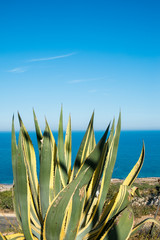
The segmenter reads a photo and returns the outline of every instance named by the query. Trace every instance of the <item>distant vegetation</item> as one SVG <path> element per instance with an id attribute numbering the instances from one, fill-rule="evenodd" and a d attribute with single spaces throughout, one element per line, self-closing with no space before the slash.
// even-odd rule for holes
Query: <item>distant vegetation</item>
<path id="1" fill-rule="evenodd" d="M 12 196 L 12 192 L 11 190 L 9 191 L 0 192 L 0 210 L 6 210 L 13 211 L 13 203 Z"/>
<path id="2" fill-rule="evenodd" d="M 138 231 L 133 237 L 130 237 L 130 240 L 157 240 L 160 233 L 160 228 L 156 226 L 153 228 L 152 238 L 149 233 L 150 231 L 151 223 L 147 228 L 143 228 Z M 154 194 L 154 196 L 158 196 L 160 195 L 159 190 L 160 184 L 156 183 L 155 184 L 141 183 L 137 183 L 133 184 L 135 185 L 139 188 L 141 196 L 143 197 L 148 196 L 152 197 Z M 149 215 L 154 216 L 155 212 L 156 212 L 157 206 L 153 205 L 147 205 L 143 206 L 142 205 L 138 206 L 132 206 L 135 218 L 135 222 L 137 222 L 137 220 L 143 216 L 147 216 Z M 12 191 L 10 190 L 11 191 L 0 192 L 0 211 L 7 212 L 13 211 L 12 195 Z M 120 183 L 111 183 L 107 196 L 106 201 L 107 202 L 113 197 L 118 190 L 120 186 Z M 15 232 L 14 231 L 16 230 L 9 226 L 11 225 L 6 221 L 5 221 L 8 226 L 8 230 Z M 158 220 L 160 217 L 160 210 L 158 213 Z M 6 233 L 6 228 L 4 230 Z"/>

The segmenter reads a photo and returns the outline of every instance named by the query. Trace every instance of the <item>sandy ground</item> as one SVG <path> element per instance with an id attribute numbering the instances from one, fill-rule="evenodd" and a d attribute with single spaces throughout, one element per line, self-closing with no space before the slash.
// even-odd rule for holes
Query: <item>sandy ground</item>
<path id="1" fill-rule="evenodd" d="M 135 181 L 135 183 L 147 183 L 152 185 L 153 184 L 160 183 L 160 177 L 150 177 L 148 178 L 137 178 Z M 110 181 L 113 183 L 115 183 L 121 182 L 125 181 L 117 178 L 115 178 Z"/>
<path id="2" fill-rule="evenodd" d="M 6 212 L 8 213 L 0 211 L 0 218 L 3 217 L 8 217 L 6 218 L 12 217 L 10 218 L 15 217 L 16 217 L 15 213 L 13 212 Z"/>
<path id="3" fill-rule="evenodd" d="M 153 185 L 159 183 L 160 185 L 160 177 L 150 177 L 148 178 L 137 178 L 135 181 L 135 183 L 147 183 Z M 12 184 L 0 184 L 0 192 L 7 191 L 11 190 L 13 186 Z M 0 217 L 4 216 L 4 214 L 8 217 L 14 217 L 15 215 L 14 213 L 6 212 L 4 212 L 0 211 Z M 110 182 L 115 183 L 122 183 L 124 180 L 116 178 L 114 178 L 110 180 L 112 181 Z"/>
<path id="4" fill-rule="evenodd" d="M 0 192 L 7 191 L 11 189 L 13 185 L 11 184 L 0 184 Z"/>
<path id="5" fill-rule="evenodd" d="M 135 181 L 135 183 L 146 183 L 153 184 L 160 183 L 160 177 L 152 177 L 148 178 L 137 178 Z M 0 184 L 0 192 L 7 191 L 11 190 L 13 185 L 11 184 Z M 0 217 L 6 216 L 7 217 L 15 217 L 15 214 L 12 212 L 4 212 L 0 211 Z M 118 183 L 121 182 L 125 181 L 117 178 L 115 178 L 110 180 L 112 181 L 110 182 L 114 183 Z"/>
<path id="6" fill-rule="evenodd" d="M 0 211 L 0 231 L 5 232 L 12 232 L 13 230 L 13 228 L 17 228 L 18 225 L 17 224 L 16 217 L 14 212 L 4 212 Z M 149 178 L 138 178 L 134 181 L 137 183 L 144 183 L 155 184 L 160 183 L 160 177 L 153 177 Z M 7 191 L 11 189 L 13 185 L 11 183 L 10 185 L 4 184 L 0 184 L 0 192 L 5 191 Z M 116 183 L 123 182 L 123 180 L 119 179 L 112 179 L 111 181 L 112 183 Z M 141 220 L 142 220 L 147 217 L 142 216 L 142 218 L 138 219 L 137 218 L 138 222 Z M 158 220 L 160 220 L 159 217 Z M 152 216 L 147 216 L 150 217 Z"/>
<path id="7" fill-rule="evenodd" d="M 16 213 L 12 212 L 0 211 L 0 231 L 4 233 L 4 232 L 8 233 L 6 232 L 11 232 L 16 230 L 18 226 L 15 214 Z M 7 191 L 11 190 L 13 185 L 12 184 L 8 185 L 10 184 L 0 184 L 0 192 Z"/>
<path id="8" fill-rule="evenodd" d="M 147 183 L 154 184 L 159 182 L 160 184 L 160 177 L 150 177 L 148 178 L 137 178 L 135 181 L 135 183 Z M 11 184 L 0 184 L 0 192 L 7 191 L 11 189 L 13 185 Z M 114 178 L 110 180 L 112 181 L 110 182 L 115 183 L 121 182 L 125 181 L 117 178 Z"/>
<path id="9" fill-rule="evenodd" d="M 13 213 L 2 213 L 1 211 L 0 216 L 0 232 L 4 233 L 19 232 L 18 224 L 16 218 L 15 214 Z"/>

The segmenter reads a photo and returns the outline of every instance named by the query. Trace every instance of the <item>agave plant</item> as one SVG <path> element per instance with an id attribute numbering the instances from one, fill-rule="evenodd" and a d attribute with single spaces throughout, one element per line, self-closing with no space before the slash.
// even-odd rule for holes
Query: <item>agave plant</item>
<path id="1" fill-rule="evenodd" d="M 156 221 L 152 219 L 148 219 L 134 227 L 134 218 L 130 203 L 137 188 L 132 186 L 142 166 L 144 159 L 144 145 L 139 159 L 123 183 L 114 197 L 106 204 L 105 202 L 111 180 L 112 174 L 116 159 L 120 134 L 121 124 L 121 114 L 119 117 L 115 132 L 114 131 L 114 119 L 110 130 L 110 124 L 107 128 L 100 141 L 96 144 L 93 126 L 94 112 L 92 116 L 80 146 L 72 170 L 71 167 L 71 118 L 69 118 L 64 141 L 63 136 L 63 118 L 61 109 L 58 133 L 58 143 L 56 143 L 51 130 L 47 122 L 43 136 L 41 131 L 34 110 L 33 112 L 39 151 L 40 165 L 39 179 L 37 173 L 35 152 L 29 135 L 19 114 L 20 129 L 18 142 L 17 146 L 14 125 L 14 116 L 12 123 L 12 162 L 14 182 L 13 189 L 13 199 L 16 216 L 21 229 L 20 233 L 13 234 L 6 236 L 0 235 L 0 239 L 23 239 L 56 240 L 61 239 L 70 240 L 74 239 L 79 240 L 84 239 L 126 239 L 147 221 Z M 96 197 L 96 192 L 100 183 L 100 189 L 98 197 Z"/>

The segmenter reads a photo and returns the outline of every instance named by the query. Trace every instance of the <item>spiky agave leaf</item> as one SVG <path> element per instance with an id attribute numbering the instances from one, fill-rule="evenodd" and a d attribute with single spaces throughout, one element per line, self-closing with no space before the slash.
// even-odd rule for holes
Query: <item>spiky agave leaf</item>
<path id="1" fill-rule="evenodd" d="M 145 148 L 144 143 L 143 141 L 143 145 L 142 149 L 141 154 L 137 162 L 133 168 L 130 172 L 125 180 L 124 179 L 123 185 L 127 185 L 128 186 L 132 185 L 139 173 L 144 161 L 145 152 Z"/>
<path id="2" fill-rule="evenodd" d="M 0 233 L 0 240 L 6 240 L 6 237 L 4 236 Z"/>
<path id="3" fill-rule="evenodd" d="M 21 127 L 19 135 L 18 148 L 18 154 L 16 167 L 17 173 L 17 186 L 18 198 L 18 202 L 20 210 L 21 216 L 22 228 L 24 235 L 26 239 L 34 239 L 31 229 L 30 216 L 30 193 L 28 177 L 27 173 L 25 157 L 24 155 L 23 142 L 22 128 Z"/>
<path id="4" fill-rule="evenodd" d="M 75 238 L 77 235 L 80 225 L 80 217 L 82 213 L 84 207 L 86 192 L 86 186 L 84 185 L 83 187 L 79 189 L 79 193 L 77 190 L 77 192 L 74 196 L 72 200 L 72 204 L 70 218 L 68 219 L 67 220 L 66 233 L 65 238 L 66 240 L 75 239 Z M 78 205 L 78 210 L 77 208 Z"/>
<path id="5" fill-rule="evenodd" d="M 106 230 L 106 226 L 111 219 L 117 216 L 117 214 L 118 214 L 127 207 L 130 202 L 129 199 L 130 194 L 129 189 L 129 187 L 122 185 L 121 185 L 118 193 L 114 199 L 105 207 L 102 214 L 96 224 L 93 222 L 93 226 L 92 226 L 92 222 L 94 218 L 92 217 L 86 226 L 83 227 L 78 234 L 77 239 L 78 240 L 82 239 L 86 239 L 90 238 L 90 239 L 95 236 L 99 237 L 105 228 Z M 94 226 L 95 224 L 95 227 L 92 227 Z"/>
<path id="6" fill-rule="evenodd" d="M 106 240 L 112 239 L 116 239 L 118 236 L 118 240 L 124 240 L 128 239 L 131 233 L 133 227 L 134 221 L 134 217 L 132 209 L 128 207 L 119 215 L 112 221 L 111 221 L 112 223 L 110 227 L 108 227 L 105 229 L 104 230 L 99 237 L 99 238 L 96 237 L 95 240 L 97 239 Z"/>
<path id="7" fill-rule="evenodd" d="M 5 239 L 10 240 L 25 240 L 25 237 L 23 233 L 14 233 L 16 234 L 11 234 L 7 235 Z"/>
<path id="8" fill-rule="evenodd" d="M 38 188 L 37 190 L 35 189 L 34 174 L 36 173 L 33 168 L 35 167 L 36 163 L 35 164 L 35 159 L 34 152 L 32 154 L 32 151 L 34 151 L 30 138 L 29 138 L 20 116 L 19 115 L 21 126 L 18 143 L 18 148 L 17 148 L 15 136 L 14 124 L 14 120 L 13 118 L 12 125 L 12 163 L 14 179 L 13 194 L 13 199 L 14 207 L 17 217 L 17 219 L 19 223 L 23 230 L 22 223 L 23 219 L 27 217 L 28 221 L 29 231 L 31 230 L 32 232 L 32 226 L 36 229 L 40 229 L 41 225 L 40 221 L 41 221 L 39 209 L 38 194 Z M 21 179 L 21 174 L 23 174 L 23 182 Z M 28 207 L 28 211 L 25 212 L 24 208 L 25 209 L 27 210 Z M 27 208 L 24 204 L 28 204 Z M 30 221 L 32 221 L 32 223 L 30 226 Z M 15 155 L 15 149 L 17 153 Z M 23 189 L 23 185 L 24 183 L 24 187 Z M 34 163 L 35 165 L 32 164 Z M 32 172 L 31 170 L 32 167 Z"/>
<path id="9" fill-rule="evenodd" d="M 30 187 L 31 189 L 33 200 L 35 207 L 37 215 L 39 215 L 39 186 L 37 174 L 36 162 L 36 158 L 34 148 L 31 140 L 29 135 L 27 131 L 19 114 L 18 112 L 18 115 L 23 138 L 23 154 L 25 158 L 25 162 L 28 175 Z M 40 219 L 40 216 L 39 217 Z"/>
<path id="10" fill-rule="evenodd" d="M 84 215 L 82 218 L 83 222 L 82 227 L 83 227 L 79 233 L 79 239 L 83 238 L 93 227 L 99 218 L 99 217 L 101 213 L 102 209 L 109 187 L 115 161 L 117 152 L 119 139 L 120 133 L 121 121 L 121 117 L 119 117 L 119 119 L 116 130 L 114 138 L 113 137 L 114 125 L 114 121 L 111 129 L 111 133 L 109 138 L 107 142 L 105 144 L 105 151 L 107 155 L 108 156 L 104 155 L 103 159 L 106 162 L 102 161 L 104 162 L 98 166 L 101 167 L 104 165 L 103 169 L 104 169 L 101 183 L 101 187 L 100 192 L 97 203 L 96 204 L 89 220 L 87 219 L 87 215 L 90 207 L 92 206 L 90 205 L 87 206 L 84 212 Z M 101 172 L 99 168 L 97 166 L 97 173 L 100 173 L 100 177 L 102 172 Z M 100 178 L 97 174 L 94 176 L 95 180 Z M 85 217 L 85 218 L 83 221 L 84 216 Z M 88 220 L 88 222 L 85 221 Z"/>
<path id="11" fill-rule="evenodd" d="M 35 127 L 36 133 L 38 146 L 39 152 L 39 160 L 41 156 L 41 151 L 43 139 L 43 136 L 40 128 L 38 122 L 34 109 L 33 108 L 33 112 Z"/>
<path id="12" fill-rule="evenodd" d="M 62 225 L 65 214 L 65 212 L 70 200 L 78 190 L 78 194 L 84 186 L 88 184 L 91 178 L 93 173 L 96 168 L 101 157 L 102 151 L 102 150 L 104 146 L 108 131 L 108 128 L 99 143 L 98 143 L 93 151 L 85 161 L 76 178 L 58 194 L 56 198 L 54 199 L 47 212 L 45 220 L 44 225 L 43 235 L 44 239 L 59 239 L 61 234 L 62 229 Z"/>
<path id="13" fill-rule="evenodd" d="M 11 141 L 12 155 L 12 161 L 13 177 L 14 181 L 13 188 L 13 204 L 17 219 L 20 226 L 21 226 L 21 217 L 20 217 L 21 215 L 18 202 L 18 198 L 17 183 L 17 166 L 16 168 L 17 163 L 18 147 L 16 142 L 16 138 L 14 124 L 14 117 L 13 115 L 12 122 L 12 137 Z"/>
<path id="14" fill-rule="evenodd" d="M 65 159 L 64 147 L 63 134 L 63 118 L 62 107 L 61 109 L 60 119 L 59 121 L 58 138 L 57 156 L 57 164 L 58 168 L 61 181 L 61 182 L 64 188 L 67 184 L 68 180 L 67 167 L 67 163 Z"/>
<path id="15" fill-rule="evenodd" d="M 71 175 L 71 152 L 72 144 L 71 129 L 71 118 L 69 115 L 69 118 L 67 128 L 65 137 L 64 150 L 65 160 L 67 168 L 67 171 L 68 179 L 67 181 L 68 183 Z"/>
<path id="16" fill-rule="evenodd" d="M 144 220 L 137 224 L 132 230 L 131 235 L 133 235 L 146 223 L 154 223 L 159 226 L 160 226 L 160 224 L 156 219 L 152 218 L 148 218 Z"/>
<path id="17" fill-rule="evenodd" d="M 63 141 L 63 124 L 62 107 L 61 109 L 58 134 L 58 147 L 56 144 L 53 135 L 47 122 L 44 134 L 42 136 L 34 110 L 33 111 L 39 151 L 40 159 L 40 191 L 39 193 L 38 180 L 36 170 L 36 160 L 32 142 L 19 114 L 20 127 L 20 133 L 17 147 L 14 126 L 14 122 L 12 119 L 12 160 L 14 180 L 15 185 L 14 188 L 15 210 L 21 224 L 24 235 L 16 235 L 4 237 L 0 234 L 1 239 L 53 239 L 74 239 L 78 240 L 85 239 L 105 239 L 114 238 L 116 232 L 118 232 L 120 240 L 128 238 L 130 234 L 135 232 L 144 222 L 133 228 L 133 215 L 130 209 L 128 211 L 128 206 L 133 197 L 136 187 L 131 187 L 140 170 L 144 160 L 144 147 L 143 145 L 141 156 L 120 188 L 118 192 L 109 203 L 103 206 L 106 198 L 116 158 L 120 133 L 121 121 L 121 116 L 120 114 L 115 133 L 114 132 L 114 120 L 109 137 L 106 143 L 106 137 L 109 130 L 109 125 L 104 135 L 96 146 L 93 125 L 93 113 L 80 147 L 74 165 L 73 170 L 71 170 L 71 123 L 70 116 L 68 123 L 66 132 L 65 141 Z M 100 180 L 102 176 L 99 198 L 95 198 L 95 193 Z M 125 225 L 125 221 L 128 225 L 123 229 Z M 147 221 L 155 221 L 151 219 Z M 18 175 L 23 174 L 23 176 Z"/>
<path id="18" fill-rule="evenodd" d="M 41 151 L 41 155 L 40 174 L 39 178 L 40 184 L 40 203 L 42 214 L 43 220 L 50 204 L 54 197 L 54 188 L 53 190 L 54 184 L 54 164 L 56 153 L 56 148 L 55 141 L 52 134 L 48 124 L 46 120 L 46 125 L 45 130 L 43 136 L 43 143 Z"/>
<path id="19" fill-rule="evenodd" d="M 74 163 L 71 176 L 70 181 L 74 180 L 73 179 L 77 174 L 77 173 L 82 165 L 84 161 L 86 158 L 86 156 L 88 149 L 89 144 L 91 139 L 93 128 L 93 123 L 94 115 L 94 111 L 92 115 L 92 116 L 88 125 L 87 129 L 83 138 L 79 149 Z"/>
<path id="20" fill-rule="evenodd" d="M 100 178 L 101 178 L 103 172 L 106 159 L 105 158 L 107 157 L 102 157 L 104 162 L 102 162 L 100 161 L 95 171 L 94 172 L 93 176 L 87 190 L 86 205 L 89 205 L 87 206 L 86 206 L 86 210 L 89 209 L 91 204 L 92 204 L 94 198 L 98 187 L 99 187 L 100 182 Z M 105 142 L 104 154 L 106 154 L 106 156 L 107 156 L 109 150 L 110 144 L 112 140 L 114 131 L 114 121 L 113 121 L 111 129 L 110 135 L 106 143 Z M 86 212 L 88 211 L 84 211 Z"/>

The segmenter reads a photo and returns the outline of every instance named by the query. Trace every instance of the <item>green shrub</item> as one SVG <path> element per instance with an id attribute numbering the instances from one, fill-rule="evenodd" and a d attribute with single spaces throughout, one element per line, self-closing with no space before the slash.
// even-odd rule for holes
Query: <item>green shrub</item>
<path id="1" fill-rule="evenodd" d="M 13 206 L 12 195 L 12 191 L 3 191 L 5 192 L 0 192 L 0 209 L 4 209 L 13 210 Z"/>

